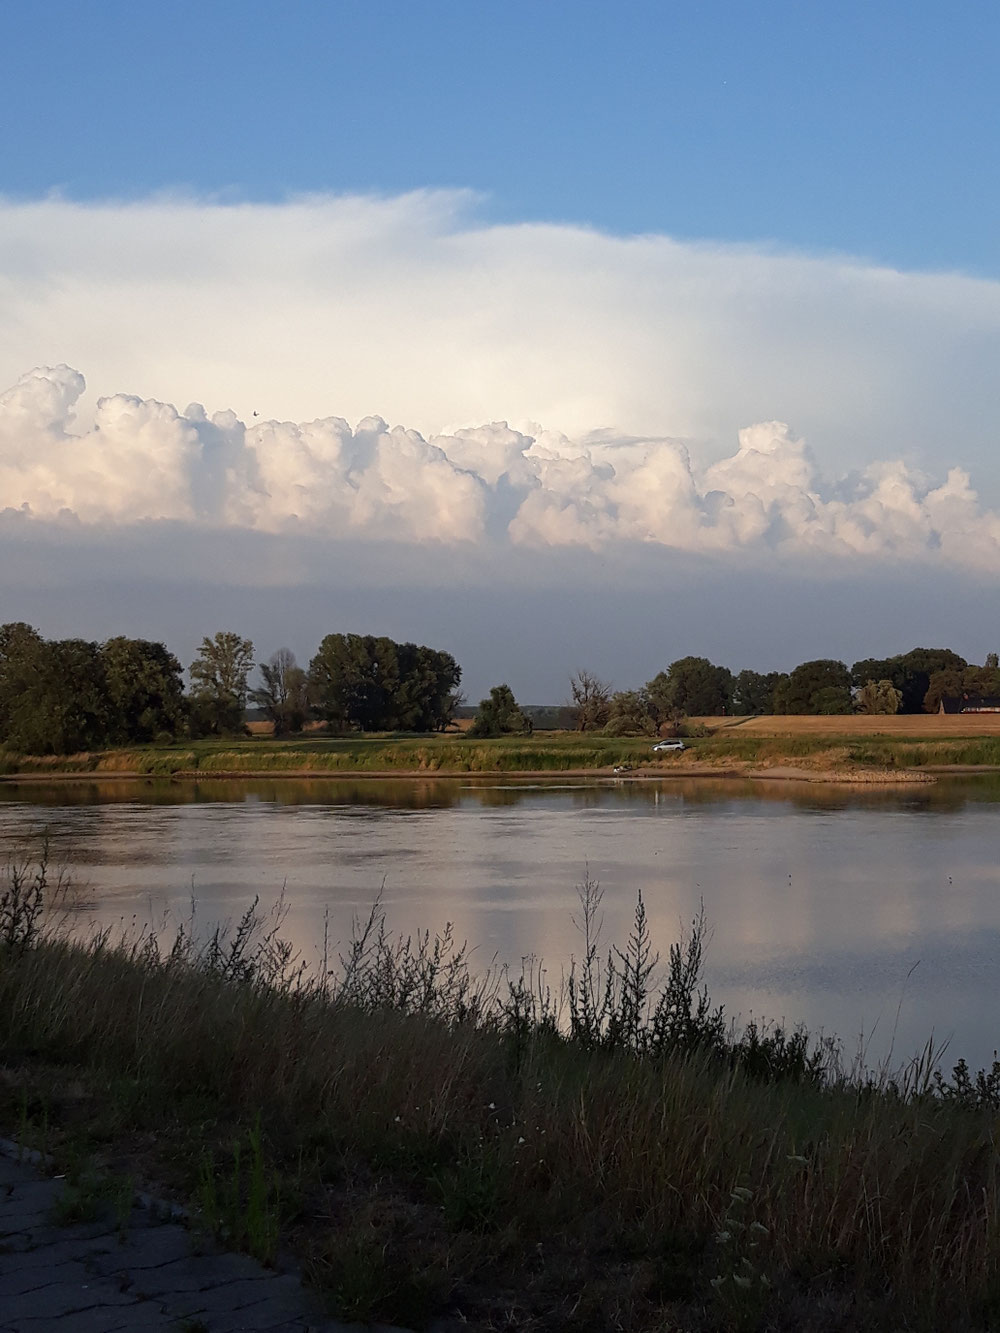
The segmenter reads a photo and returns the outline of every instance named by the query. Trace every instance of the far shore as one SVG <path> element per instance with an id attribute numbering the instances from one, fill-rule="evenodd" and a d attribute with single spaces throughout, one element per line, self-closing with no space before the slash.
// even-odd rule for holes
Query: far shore
<path id="1" fill-rule="evenodd" d="M 504 779 L 512 783 L 543 780 L 554 782 L 567 778 L 625 782 L 692 779 L 775 781 L 846 785 L 917 785 L 933 783 L 942 775 L 1000 772 L 1000 765 L 960 766 L 936 765 L 933 769 L 903 770 L 869 768 L 810 768 L 780 764 L 764 768 L 750 764 L 736 764 L 720 767 L 680 765 L 665 767 L 639 766 L 618 774 L 611 767 L 552 770 L 496 770 L 392 769 L 286 769 L 180 770 L 165 775 L 116 770 L 68 771 L 26 771 L 0 776 L 0 783 L 27 785 L 105 781 L 175 782 L 252 781 L 287 779 L 336 782 L 346 780 L 396 781 L 459 780 L 472 781 Z"/>
<path id="2" fill-rule="evenodd" d="M 191 781 L 257 781 L 281 777 L 302 780 L 499 780 L 517 782 L 548 780 L 637 781 L 702 778 L 845 785 L 892 786 L 932 783 L 937 777 L 1000 773 L 1000 713 L 971 717 L 927 715 L 884 718 L 867 716 L 692 718 L 685 725 L 685 751 L 653 755 L 654 735 L 613 737 L 602 732 L 539 731 L 532 734 L 476 739 L 464 731 L 429 734 L 383 733 L 326 734 L 315 731 L 278 739 L 261 734 L 167 741 L 58 756 L 33 756 L 0 750 L 0 781 L 11 783 L 98 781 L 107 779 Z"/>

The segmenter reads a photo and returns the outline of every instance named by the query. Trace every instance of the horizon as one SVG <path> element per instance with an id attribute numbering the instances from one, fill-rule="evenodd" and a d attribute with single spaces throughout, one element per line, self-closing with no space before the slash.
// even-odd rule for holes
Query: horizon
<path id="1" fill-rule="evenodd" d="M 1000 35 L 1000 14 L 979 3 L 942 24 L 935 6 L 839 4 L 834 14 L 805 14 L 787 0 L 739 13 L 714 6 L 674 13 L 642 0 L 625 13 L 602 2 L 465 6 L 442 0 L 414 10 L 225 0 L 207 12 L 183 0 L 162 15 L 112 0 L 95 14 L 55 0 L 44 32 L 26 4 L 8 14 L 12 67 L 0 103 L 17 126 L 0 179 L 0 598 L 3 619 L 26 619 L 48 636 L 125 633 L 177 642 L 184 654 L 221 624 L 302 655 L 316 627 L 431 639 L 467 663 L 471 691 L 508 679 L 519 697 L 547 698 L 580 665 L 612 680 L 654 672 L 685 652 L 768 671 L 787 661 L 863 656 L 871 644 L 954 643 L 969 660 L 984 660 L 999 611 L 1000 256 L 990 34 Z"/>

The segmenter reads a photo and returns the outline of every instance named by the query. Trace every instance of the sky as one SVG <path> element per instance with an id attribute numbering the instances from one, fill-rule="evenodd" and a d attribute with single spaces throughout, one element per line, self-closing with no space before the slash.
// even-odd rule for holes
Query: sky
<path id="1" fill-rule="evenodd" d="M 733 668 L 786 669 L 811 656 L 856 658 L 944 644 L 979 662 L 997 646 L 1000 539 L 1000 156 L 995 78 L 1000 12 L 991 4 L 574 3 L 177 2 L 33 5 L 7 0 L 0 142 L 0 620 L 26 619 L 48 635 L 158 637 L 189 663 L 202 635 L 227 627 L 253 637 L 260 659 L 287 645 L 305 662 L 328 631 L 380 632 L 454 651 L 473 700 L 504 679 L 524 702 L 560 702 L 580 666 L 632 688 L 681 655 L 700 653 Z"/>

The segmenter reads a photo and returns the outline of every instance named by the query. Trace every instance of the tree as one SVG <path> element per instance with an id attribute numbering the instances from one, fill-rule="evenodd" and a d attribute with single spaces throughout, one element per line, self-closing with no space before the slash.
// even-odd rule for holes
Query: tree
<path id="1" fill-rule="evenodd" d="M 771 714 L 774 710 L 774 694 L 777 687 L 788 678 L 785 673 L 775 672 L 763 674 L 750 670 L 742 670 L 735 678 L 733 686 L 733 701 L 732 710 L 736 715 L 746 716 L 760 714 Z"/>
<path id="2" fill-rule="evenodd" d="M 19 652 L 29 647 L 34 647 L 43 642 L 42 637 L 33 627 L 24 622 L 8 622 L 0 625 L 0 669 L 7 660 L 17 656 Z"/>
<path id="3" fill-rule="evenodd" d="M 444 701 L 437 730 L 445 731 L 453 722 L 459 709 L 467 703 L 467 696 L 459 687 L 449 691 Z"/>
<path id="4" fill-rule="evenodd" d="M 254 704 L 262 709 L 273 724 L 275 737 L 301 731 L 309 710 L 308 682 L 305 671 L 297 665 L 294 654 L 286 648 L 281 648 L 267 662 L 258 664 L 263 685 L 250 691 L 250 697 Z"/>
<path id="5" fill-rule="evenodd" d="M 475 719 L 467 734 L 474 737 L 493 737 L 510 734 L 531 734 L 532 722 L 519 706 L 509 685 L 503 684 L 492 688 L 488 698 L 481 700 Z"/>
<path id="6" fill-rule="evenodd" d="M 107 641 L 100 649 L 109 706 L 109 743 L 114 744 L 147 743 L 162 733 L 175 735 L 181 731 L 186 717 L 181 664 L 162 643 L 117 637 Z"/>
<path id="7" fill-rule="evenodd" d="M 898 713 L 902 699 L 902 692 L 894 686 L 891 680 L 883 679 L 878 681 L 869 680 L 864 683 L 854 701 L 855 710 L 861 714 L 892 715 Z"/>
<path id="8" fill-rule="evenodd" d="M 728 668 L 715 665 L 705 658 L 689 656 L 672 662 L 666 672 L 660 672 L 646 686 L 657 720 L 661 722 L 678 713 L 688 716 L 719 716 L 732 710 L 733 678 Z"/>
<path id="9" fill-rule="evenodd" d="M 17 701 L 25 676 L 22 671 L 25 660 L 30 658 L 43 643 L 41 635 L 31 626 L 23 622 L 8 622 L 0 626 L 0 743 L 5 743 L 10 723 L 11 710 Z"/>
<path id="10" fill-rule="evenodd" d="M 1000 669 L 1000 655 L 995 652 L 991 652 L 986 656 L 985 667 L 986 669 L 995 671 Z"/>
<path id="11" fill-rule="evenodd" d="M 362 730 L 378 730 L 386 712 L 386 698 L 394 690 L 396 682 L 396 665 L 394 647 L 391 640 L 353 634 L 328 634 L 322 641 L 309 666 L 309 678 L 316 710 L 327 723 L 339 728 L 354 726 Z"/>
<path id="12" fill-rule="evenodd" d="M 934 673 L 942 671 L 963 671 L 967 665 L 965 659 L 948 649 L 930 649 L 918 647 L 906 653 L 885 659 L 867 659 L 854 663 L 851 672 L 853 686 L 860 688 L 868 680 L 888 679 L 902 694 L 901 713 L 918 713 L 923 709 L 931 677 Z"/>
<path id="13" fill-rule="evenodd" d="M 244 726 L 244 717 L 248 694 L 248 677 L 253 665 L 254 650 L 253 643 L 233 632 L 224 631 L 203 639 L 197 659 L 191 664 L 192 696 L 191 724 L 195 734 L 216 734 L 241 730 Z"/>
<path id="14" fill-rule="evenodd" d="M 827 659 L 817 659 L 798 665 L 776 689 L 774 700 L 775 712 L 781 714 L 841 714 L 851 712 L 851 677 L 844 662 Z"/>
<path id="15" fill-rule="evenodd" d="M 657 721 L 647 690 L 617 692 L 611 697 L 609 717 L 604 729 L 606 734 L 617 736 L 640 735 L 654 735 L 657 731 Z"/>
<path id="16" fill-rule="evenodd" d="M 461 677 L 461 669 L 452 655 L 447 652 L 408 642 L 395 645 L 398 665 L 398 677 L 395 690 L 390 699 L 385 725 L 390 729 L 426 732 L 445 729 L 452 719 L 462 697 L 458 688 Z"/>
<path id="17" fill-rule="evenodd" d="M 924 710 L 931 713 L 938 712 L 943 699 L 947 697 L 960 698 L 964 692 L 963 681 L 963 671 L 952 669 L 935 672 L 931 675 L 923 703 Z"/>
<path id="18" fill-rule="evenodd" d="M 43 641 L 26 641 L 11 661 L 5 680 L 10 693 L 5 742 L 14 750 L 35 754 L 65 754 L 102 748 L 108 743 L 109 707 L 103 662 L 98 644 L 81 640 Z"/>
<path id="19" fill-rule="evenodd" d="M 987 697 L 995 697 L 1000 695 L 1000 668 L 990 667 L 987 663 L 984 667 L 968 666 L 962 674 L 963 684 L 963 692 L 970 696 Z"/>
<path id="20" fill-rule="evenodd" d="M 449 653 L 410 643 L 399 644 L 388 638 L 350 634 L 327 634 L 309 666 L 309 678 L 315 709 L 330 724 L 338 727 L 351 726 L 364 730 L 403 730 L 422 731 L 443 730 L 455 713 L 461 669 Z"/>
<path id="21" fill-rule="evenodd" d="M 987 666 L 982 667 L 968 666 L 962 671 L 953 669 L 936 672 L 931 676 L 924 702 L 925 711 L 938 712 L 942 698 L 949 697 L 962 699 L 1000 696 L 1000 670 Z"/>
<path id="22" fill-rule="evenodd" d="M 576 728 L 580 731 L 597 730 L 605 726 L 610 715 L 610 705 L 611 691 L 608 684 L 587 670 L 581 669 L 571 676 L 570 684 Z"/>

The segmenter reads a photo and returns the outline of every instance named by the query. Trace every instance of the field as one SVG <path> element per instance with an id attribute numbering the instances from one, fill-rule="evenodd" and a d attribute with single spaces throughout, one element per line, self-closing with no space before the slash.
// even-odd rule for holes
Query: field
<path id="1" fill-rule="evenodd" d="M 651 738 L 619 738 L 571 733 L 539 733 L 533 736 L 477 740 L 455 733 L 436 735 L 372 734 L 329 739 L 312 735 L 277 741 L 267 738 L 191 742 L 61 756 L 25 756 L 0 753 L 0 774 L 92 774 L 134 776 L 178 776 L 248 774 L 356 774 L 513 773 L 611 771 L 616 765 L 637 765 L 652 759 Z"/>
<path id="2" fill-rule="evenodd" d="M 429 735 L 373 734 L 327 737 L 314 731 L 278 741 L 266 735 L 125 748 L 65 756 L 29 756 L 0 751 L 0 777 L 97 775 L 177 778 L 203 776 L 355 776 L 586 773 L 609 776 L 619 767 L 634 775 L 760 774 L 821 776 L 876 781 L 910 769 L 1000 767 L 1000 713 L 974 716 L 923 715 L 896 717 L 839 716 L 821 717 L 691 718 L 684 753 L 653 754 L 653 737 L 609 737 L 600 733 L 546 732 L 484 740 L 459 732 Z"/>
<path id="3" fill-rule="evenodd" d="M 932 740 L 989 736 L 1000 736 L 1000 713 L 959 715 L 923 714 L 887 716 L 855 715 L 828 716 L 773 715 L 748 718 L 732 717 L 710 717 L 694 719 L 713 733 L 738 730 L 745 734 L 772 737 L 868 737 L 878 736 Z"/>

